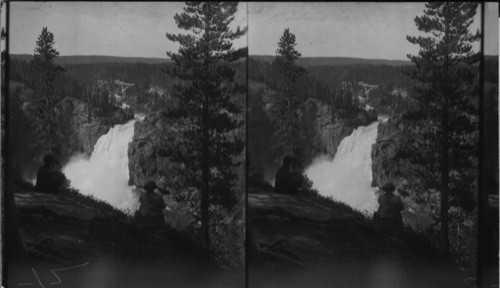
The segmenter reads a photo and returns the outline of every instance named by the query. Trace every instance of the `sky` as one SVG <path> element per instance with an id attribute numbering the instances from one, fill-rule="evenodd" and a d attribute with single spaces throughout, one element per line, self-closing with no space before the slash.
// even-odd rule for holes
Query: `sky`
<path id="1" fill-rule="evenodd" d="M 275 55 L 277 43 L 285 28 L 289 28 L 297 37 L 297 49 L 301 52 L 303 57 L 331 56 L 407 60 L 406 54 L 416 54 L 419 48 L 406 40 L 407 35 L 421 35 L 414 22 L 415 17 L 423 14 L 424 3 L 378 3 L 370 2 L 352 3 L 302 3 L 242 2 L 233 25 L 246 26 L 248 18 L 249 32 L 235 43 L 236 48 L 246 46 L 248 41 L 249 53 L 253 55 Z M 104 55 L 130 57 L 144 57 L 167 58 L 166 51 L 177 51 L 178 46 L 165 37 L 166 32 L 177 33 L 182 32 L 177 27 L 173 18 L 176 13 L 181 13 L 185 3 L 179 2 L 10 2 L 10 54 L 33 54 L 36 40 L 44 25 L 54 34 L 57 49 L 61 55 Z M 491 29 L 486 29 L 486 35 L 496 35 L 496 41 L 485 41 L 485 52 L 489 55 L 493 54 L 498 55 L 498 3 L 486 5 L 486 13 L 495 16 L 486 18 Z M 475 31 L 480 25 L 479 12 L 472 29 Z"/>
<path id="2" fill-rule="evenodd" d="M 487 2 L 485 6 L 485 33 L 484 37 L 485 41 L 484 46 L 485 44 L 485 55 L 498 55 L 499 51 L 499 36 L 500 38 L 499 29 L 500 24 L 499 21 L 499 2 Z"/>
<path id="3" fill-rule="evenodd" d="M 10 30 L 9 54 L 33 54 L 37 37 L 45 26 L 54 34 L 55 42 L 60 55 L 101 55 L 131 57 L 142 57 L 167 58 L 166 51 L 176 52 L 179 45 L 166 39 L 166 33 L 176 33 L 183 32 L 175 25 L 174 14 L 183 12 L 184 2 L 44 2 L 10 2 Z M 240 3 L 233 27 L 246 25 L 247 8 L 246 3 Z M 235 47 L 245 47 L 247 42 L 245 35 L 234 43 Z"/>
<path id="4" fill-rule="evenodd" d="M 285 28 L 296 35 L 297 49 L 305 57 L 311 57 L 328 56 L 407 60 L 406 54 L 418 54 L 418 46 L 410 43 L 405 39 L 407 35 L 417 36 L 422 34 L 418 30 L 414 21 L 415 17 L 422 15 L 425 8 L 424 3 L 351 3 L 282 3 L 250 2 L 248 7 L 249 31 L 249 53 L 253 55 L 275 55 L 277 43 Z M 475 22 L 472 26 L 473 31 L 480 27 L 480 17 L 478 12 Z"/>

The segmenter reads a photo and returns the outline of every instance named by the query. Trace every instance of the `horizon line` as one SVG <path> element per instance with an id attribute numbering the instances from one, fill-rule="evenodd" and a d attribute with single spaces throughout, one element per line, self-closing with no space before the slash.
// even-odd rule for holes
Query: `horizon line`
<path id="1" fill-rule="evenodd" d="M 152 59 L 156 59 L 173 60 L 167 56 L 165 58 L 150 56 L 151 57 L 145 56 L 124 56 L 108 55 L 90 54 L 92 55 L 83 54 L 61 55 L 61 54 L 57 56 L 60 57 L 107 57 L 130 58 L 137 58 Z M 350 56 L 303 56 L 300 58 L 349 58 L 353 59 L 374 60 L 378 60 L 399 61 L 408 61 L 410 60 L 396 59 L 371 58 L 356 57 Z M 276 57 L 275 55 L 253 54 L 248 54 L 248 57 L 256 56 L 261 57 Z M 9 53 L 9 55 L 26 55 L 33 56 L 33 54 L 23 53 Z"/>
<path id="2" fill-rule="evenodd" d="M 134 58 L 153 59 L 172 60 L 170 57 L 166 56 L 163 58 L 159 56 L 128 56 L 108 55 L 90 54 L 92 55 L 82 54 L 73 54 L 71 55 L 59 55 L 58 57 L 106 57 L 129 58 Z M 348 58 L 352 59 L 373 60 L 399 61 L 405 61 L 412 62 L 408 59 L 399 59 L 377 58 L 370 58 L 351 56 L 301 56 L 301 58 Z M 248 54 L 248 57 L 254 57 L 252 56 L 263 57 L 276 57 L 276 55 L 262 54 Z M 9 55 L 26 55 L 33 56 L 33 54 L 25 53 L 9 53 Z M 483 56 L 493 56 L 498 57 L 498 54 L 483 54 Z"/>
<path id="3" fill-rule="evenodd" d="M 129 58 L 136 58 L 155 59 L 166 59 L 170 60 L 172 59 L 167 56 L 165 58 L 150 56 L 125 56 L 109 55 L 105 55 L 93 54 L 89 55 L 85 54 L 79 54 L 65 55 L 61 55 L 61 54 L 56 57 L 77 57 L 81 56 L 90 57 L 110 57 Z M 9 55 L 26 55 L 33 56 L 33 54 L 25 53 L 9 53 Z"/>
<path id="4" fill-rule="evenodd" d="M 407 59 L 397 59 L 377 58 L 368 58 L 352 56 L 302 56 L 298 59 L 300 60 L 302 58 L 349 58 L 354 59 L 373 60 L 378 60 L 397 61 L 411 61 Z M 251 56 L 270 57 L 276 57 L 275 55 L 263 54 L 250 54 L 247 56 Z"/>

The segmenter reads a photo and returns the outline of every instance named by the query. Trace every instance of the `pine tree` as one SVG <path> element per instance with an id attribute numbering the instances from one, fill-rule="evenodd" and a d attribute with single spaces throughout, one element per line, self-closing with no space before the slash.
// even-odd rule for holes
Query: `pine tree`
<path id="1" fill-rule="evenodd" d="M 55 43 L 53 34 L 44 27 L 36 42 L 36 47 L 34 50 L 34 58 L 29 62 L 34 73 L 31 85 L 36 94 L 31 100 L 30 113 L 35 134 L 37 138 L 36 145 L 45 150 L 52 151 L 60 141 L 60 132 L 57 125 L 56 116 L 53 109 L 60 100 L 55 93 L 55 79 L 65 71 L 62 67 L 54 63 L 59 53 L 54 47 Z"/>
<path id="2" fill-rule="evenodd" d="M 241 109 L 231 98 L 235 94 L 244 92 L 244 88 L 236 84 L 234 80 L 235 72 L 232 64 L 248 54 L 246 48 L 234 49 L 232 41 L 241 37 L 247 32 L 239 27 L 234 30 L 229 27 L 234 19 L 238 4 L 237 2 L 187 2 L 183 13 L 174 16 L 178 27 L 192 33 L 186 34 L 167 34 L 167 39 L 181 44 L 178 53 L 167 52 L 175 64 L 170 73 L 181 80 L 172 87 L 172 94 L 179 99 L 181 112 L 191 125 L 185 132 L 186 146 L 192 155 L 185 155 L 186 161 L 195 176 L 193 180 L 195 186 L 201 190 L 201 230 L 203 244 L 208 255 L 210 246 L 209 225 L 209 200 L 217 201 L 229 208 L 239 201 L 234 194 L 233 183 L 236 176 L 234 168 L 239 164 L 233 159 L 243 151 L 243 141 L 234 133 L 242 126 Z"/>
<path id="3" fill-rule="evenodd" d="M 449 223 L 450 193 L 460 185 L 461 176 L 468 175 L 467 181 L 474 182 L 475 175 L 468 172 L 474 169 L 474 163 L 477 140 L 478 115 L 477 106 L 478 99 L 477 80 L 479 53 L 474 52 L 472 43 L 480 39 L 479 31 L 473 34 L 469 30 L 478 7 L 477 3 L 431 2 L 426 4 L 426 9 L 423 16 L 415 17 L 415 22 L 419 30 L 425 32 L 428 36 L 421 36 L 417 37 L 407 36 L 407 41 L 420 46 L 419 55 L 408 55 L 409 59 L 416 65 L 408 71 L 408 75 L 420 82 L 415 91 L 415 97 L 420 105 L 420 115 L 428 120 L 426 127 L 422 127 L 427 144 L 426 153 L 433 159 L 427 158 L 428 162 L 435 163 L 436 179 L 433 183 L 436 189 L 440 191 L 440 211 L 441 237 L 444 250 L 449 254 Z M 464 167 L 473 167 L 466 172 Z"/>
<path id="4" fill-rule="evenodd" d="M 267 85 L 274 91 L 274 95 L 270 112 L 274 125 L 274 134 L 276 141 L 276 148 L 278 159 L 287 154 L 300 154 L 300 147 L 302 146 L 303 136 L 299 127 L 299 109 L 303 101 L 299 97 L 297 91 L 297 82 L 301 76 L 308 72 L 295 62 L 302 56 L 295 48 L 296 44 L 296 36 L 286 28 L 279 41 L 275 59 L 272 64 L 273 73 Z"/>

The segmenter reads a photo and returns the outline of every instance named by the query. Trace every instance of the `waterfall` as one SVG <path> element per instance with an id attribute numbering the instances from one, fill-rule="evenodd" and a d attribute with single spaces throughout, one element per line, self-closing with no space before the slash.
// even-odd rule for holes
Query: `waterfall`
<path id="1" fill-rule="evenodd" d="M 97 199 L 102 200 L 125 212 L 130 213 L 138 209 L 138 200 L 136 195 L 132 191 L 134 187 L 128 185 L 129 174 L 128 163 L 128 144 L 132 140 L 134 133 L 134 124 L 136 119 L 122 125 L 116 125 L 110 129 L 108 133 L 100 137 L 95 145 L 90 159 L 84 154 L 80 154 L 73 156 L 63 168 L 63 172 L 71 182 L 71 186 L 77 189 L 84 195 L 91 195 Z"/>
<path id="2" fill-rule="evenodd" d="M 371 187 L 372 177 L 371 164 L 371 146 L 376 142 L 378 121 L 368 126 L 363 126 L 358 128 L 349 136 L 343 139 L 333 160 L 327 155 L 321 156 L 315 159 L 311 165 L 305 171 L 306 175 L 312 180 L 314 188 L 318 190 L 321 195 L 331 197 L 336 200 L 343 202 L 359 211 L 365 212 L 371 215 L 378 209 L 377 195 L 374 193 L 377 189 Z"/>

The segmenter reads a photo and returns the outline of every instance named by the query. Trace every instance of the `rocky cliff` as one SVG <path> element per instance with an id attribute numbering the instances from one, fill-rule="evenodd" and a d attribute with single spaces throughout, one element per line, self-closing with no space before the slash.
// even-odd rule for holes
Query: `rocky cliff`
<path id="1" fill-rule="evenodd" d="M 339 116 L 335 111 L 332 111 L 332 107 L 318 100 L 309 98 L 303 105 L 302 110 L 303 120 L 302 124 L 307 138 L 311 140 L 305 148 L 305 161 L 304 165 L 308 165 L 318 154 L 327 154 L 333 157 L 336 153 L 341 141 L 347 136 L 351 134 L 356 127 L 367 125 L 376 120 L 376 115 L 372 114 L 360 109 L 348 118 Z"/>
<path id="2" fill-rule="evenodd" d="M 95 113 L 90 113 L 90 118 L 87 104 L 79 100 L 68 97 L 58 104 L 56 111 L 60 125 L 63 131 L 64 138 L 67 142 L 63 149 L 62 154 L 67 157 L 75 151 L 80 151 L 91 154 L 96 143 L 99 138 L 108 132 L 110 127 L 118 124 L 122 124 L 133 118 L 133 115 L 125 113 L 121 108 L 114 108 L 98 118 Z"/>
<path id="3" fill-rule="evenodd" d="M 176 155 L 182 155 L 183 146 L 178 143 L 182 137 L 182 128 L 186 125 L 183 120 L 168 117 L 165 112 L 156 112 L 148 115 L 141 121 L 135 123 L 133 140 L 129 144 L 128 154 L 129 160 L 130 185 L 143 186 L 147 180 L 153 180 L 161 184 L 164 188 L 185 187 L 185 165 L 175 161 Z"/>
<path id="4" fill-rule="evenodd" d="M 419 167 L 411 163 L 409 158 L 412 152 L 410 142 L 413 138 L 409 134 L 409 124 L 404 121 L 401 116 L 390 117 L 386 122 L 379 123 L 376 143 L 372 146 L 372 162 L 373 184 L 380 186 L 389 181 L 394 183 L 397 187 L 407 182 L 413 180 L 407 178 L 414 178 Z"/>
<path id="5" fill-rule="evenodd" d="M 372 163 L 373 185 L 380 187 L 388 182 L 394 183 L 406 207 L 405 211 L 403 211 L 403 218 L 406 224 L 411 226 L 415 231 L 422 231 L 430 227 L 435 221 L 434 216 L 437 212 L 435 206 L 438 201 L 439 192 L 432 190 L 426 190 L 421 180 L 428 176 L 426 169 L 422 166 L 411 161 L 411 156 L 415 154 L 413 150 L 413 144 L 418 136 L 415 135 L 412 124 L 400 115 L 396 115 L 379 124 L 376 143 L 372 147 Z"/>

